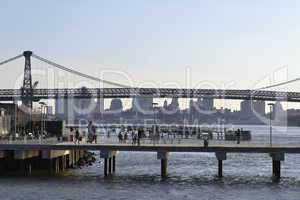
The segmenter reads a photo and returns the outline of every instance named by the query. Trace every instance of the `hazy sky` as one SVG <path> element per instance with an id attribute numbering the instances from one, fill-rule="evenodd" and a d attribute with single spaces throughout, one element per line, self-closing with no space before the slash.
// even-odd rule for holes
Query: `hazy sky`
<path id="1" fill-rule="evenodd" d="M 181 87 L 222 88 L 253 88 L 272 83 L 275 74 L 276 82 L 300 76 L 300 12 L 300 1 L 294 0 L 223 0 L 118 0 L 103 1 L 97 0 L 72 1 L 68 0 L 28 0 L 24 1 L 16 0 L 1 0 L 0 4 L 1 8 L 0 17 L 0 61 L 18 54 L 27 49 L 33 50 L 36 54 L 89 74 L 97 76 L 105 69 L 105 79 L 131 84 L 122 77 L 109 74 L 108 70 L 121 71 L 127 75 L 135 86 L 150 86 L 171 87 L 177 84 Z M 2 87 L 15 87 L 16 80 L 22 73 L 24 62 L 21 60 L 0 68 L 1 78 L 0 83 Z M 36 61 L 34 68 L 42 68 L 47 66 Z M 78 80 L 62 74 L 62 82 L 69 79 Z M 51 82 L 55 85 L 56 79 Z"/>

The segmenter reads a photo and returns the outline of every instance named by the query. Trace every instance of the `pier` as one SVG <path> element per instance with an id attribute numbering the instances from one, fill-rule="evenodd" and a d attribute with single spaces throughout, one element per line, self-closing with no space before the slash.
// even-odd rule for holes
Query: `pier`
<path id="1" fill-rule="evenodd" d="M 252 144 L 248 143 L 242 144 L 236 144 L 232 143 L 222 144 L 211 141 L 207 147 L 200 143 L 196 144 L 183 143 L 179 144 L 158 144 L 142 143 L 139 145 L 134 145 L 130 143 L 117 143 L 112 141 L 111 143 L 100 143 L 92 144 L 88 143 L 76 144 L 72 142 L 42 143 L 15 143 L 11 144 L 2 142 L 0 145 L 1 159 L 3 163 L 6 156 L 13 154 L 15 159 L 22 160 L 23 169 L 29 173 L 34 162 L 32 158 L 38 158 L 38 160 L 48 160 L 49 170 L 52 173 L 58 173 L 73 165 L 82 156 L 84 151 L 100 151 L 100 157 L 104 162 L 103 171 L 104 176 L 109 176 L 115 174 L 117 170 L 116 162 L 118 153 L 119 151 L 128 152 L 153 152 L 157 153 L 157 157 L 161 162 L 161 169 L 160 173 L 162 178 L 166 178 L 168 174 L 168 168 L 169 154 L 173 152 L 191 152 L 198 153 L 204 152 L 216 154 L 216 164 L 218 167 L 216 174 L 219 178 L 223 178 L 223 161 L 227 159 L 227 154 L 232 153 L 243 153 L 248 154 L 257 153 L 268 154 L 272 163 L 272 175 L 275 180 L 279 180 L 281 176 L 281 162 L 283 162 L 286 154 L 300 154 L 300 145 L 274 145 L 270 146 L 267 144 Z"/>

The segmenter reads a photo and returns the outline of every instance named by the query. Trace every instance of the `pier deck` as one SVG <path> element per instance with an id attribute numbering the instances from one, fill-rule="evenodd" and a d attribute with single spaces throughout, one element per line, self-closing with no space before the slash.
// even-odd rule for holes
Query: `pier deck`
<path id="1" fill-rule="evenodd" d="M 300 145 L 292 144 L 273 144 L 271 147 L 270 144 L 260 144 L 246 143 L 236 144 L 233 142 L 228 142 L 210 141 L 209 145 L 208 147 L 204 147 L 202 140 L 197 143 L 188 143 L 184 142 L 180 143 L 161 143 L 157 144 L 149 143 L 142 143 L 139 145 L 128 143 L 117 143 L 119 142 L 102 143 L 102 142 L 94 144 L 87 143 L 75 144 L 72 142 L 53 142 L 51 139 L 51 142 L 43 141 L 41 144 L 37 141 L 27 141 L 26 143 L 22 141 L 14 142 L 4 142 L 0 143 L 0 150 L 67 150 L 71 149 L 90 150 L 99 151 L 103 150 L 124 151 L 137 151 L 156 152 L 160 151 L 175 152 L 216 152 L 239 153 L 275 153 L 279 152 L 284 153 L 300 153 Z"/>
<path id="2" fill-rule="evenodd" d="M 7 141 L 0 141 L 0 152 L 4 152 L 11 151 L 25 153 L 32 151 L 48 153 L 60 153 L 57 159 L 54 155 L 54 161 L 56 162 L 55 169 L 60 169 L 60 163 L 66 163 L 66 154 L 68 159 L 72 163 L 80 157 L 79 153 L 87 150 L 96 151 L 100 151 L 100 158 L 104 158 L 104 176 L 115 173 L 116 157 L 118 151 L 154 152 L 157 153 L 157 159 L 161 160 L 161 176 L 166 178 L 167 174 L 168 157 L 170 152 L 205 152 L 214 153 L 218 161 L 218 176 L 222 178 L 223 160 L 227 160 L 227 153 L 268 153 L 272 159 L 273 178 L 280 179 L 280 171 L 281 161 L 284 161 L 285 154 L 300 154 L 300 144 L 272 144 L 272 145 L 264 143 L 244 142 L 237 144 L 233 141 L 215 140 L 210 140 L 208 146 L 204 146 L 204 142 L 201 140 L 190 139 L 174 140 L 162 140 L 156 143 L 150 140 L 142 140 L 140 145 L 132 144 L 130 140 L 126 143 L 120 143 L 115 137 L 111 138 L 98 140 L 98 143 L 91 144 L 84 142 L 77 144 L 73 142 L 66 142 L 58 141 L 53 138 L 42 140 L 29 140 Z M 50 156 L 49 158 L 52 164 L 52 157 Z M 58 161 L 59 159 L 64 161 Z"/>

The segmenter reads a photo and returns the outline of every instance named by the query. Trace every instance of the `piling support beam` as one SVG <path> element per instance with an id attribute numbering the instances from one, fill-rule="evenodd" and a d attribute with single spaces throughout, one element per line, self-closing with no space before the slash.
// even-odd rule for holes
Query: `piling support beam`
<path id="1" fill-rule="evenodd" d="M 104 158 L 104 176 L 107 176 L 108 174 L 107 165 L 109 164 L 107 163 L 108 159 L 106 158 Z"/>
<path id="2" fill-rule="evenodd" d="M 161 159 L 161 176 L 162 178 L 166 178 L 167 176 L 167 164 L 168 160 L 166 159 Z"/>
<path id="3" fill-rule="evenodd" d="M 285 158 L 284 153 L 271 153 L 270 155 L 272 158 L 272 177 L 275 181 L 279 181 L 281 177 L 281 161 L 284 161 Z"/>
<path id="4" fill-rule="evenodd" d="M 115 173 L 116 167 L 116 158 L 114 155 L 112 158 L 112 161 L 113 173 Z"/>
<path id="5" fill-rule="evenodd" d="M 166 178 L 168 174 L 167 169 L 168 163 L 168 159 L 169 153 L 167 152 L 158 152 L 157 155 L 157 159 L 160 159 L 161 161 L 161 176 L 162 178 Z"/>
<path id="6" fill-rule="evenodd" d="M 109 175 L 113 174 L 114 171 L 115 173 L 115 157 L 117 153 L 116 151 L 101 151 L 100 154 L 100 158 L 103 158 L 104 160 L 104 176 L 108 176 L 109 173 Z"/>
<path id="7" fill-rule="evenodd" d="M 59 171 L 59 158 L 55 158 L 55 172 L 56 174 L 59 173 L 60 169 Z"/>
<path id="8" fill-rule="evenodd" d="M 112 157 L 111 157 L 107 160 L 109 160 L 109 169 L 108 167 L 109 171 L 110 176 L 112 173 Z"/>
<path id="9" fill-rule="evenodd" d="M 49 161 L 48 171 L 50 175 L 53 174 L 53 158 L 50 158 Z"/>
<path id="10" fill-rule="evenodd" d="M 227 156 L 226 157 L 226 152 L 216 152 L 215 154 L 218 161 L 218 177 L 221 178 L 223 177 L 223 160 L 226 160 Z"/>
<path id="11" fill-rule="evenodd" d="M 218 160 L 218 177 L 221 178 L 223 177 L 223 161 L 222 160 Z"/>

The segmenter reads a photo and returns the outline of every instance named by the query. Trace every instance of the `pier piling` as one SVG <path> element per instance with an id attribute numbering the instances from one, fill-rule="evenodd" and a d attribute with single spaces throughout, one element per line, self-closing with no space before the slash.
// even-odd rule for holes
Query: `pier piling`
<path id="1" fill-rule="evenodd" d="M 215 154 L 218 161 L 218 177 L 221 178 L 223 177 L 223 160 L 226 160 L 226 152 L 216 152 Z"/>
<path id="2" fill-rule="evenodd" d="M 100 154 L 100 158 L 104 158 L 104 176 L 107 176 L 113 174 L 115 171 L 115 159 L 116 151 L 101 151 Z"/>
<path id="3" fill-rule="evenodd" d="M 168 174 L 167 171 L 168 161 L 168 157 L 169 153 L 167 152 L 158 152 L 157 155 L 157 159 L 160 159 L 161 161 L 161 176 L 162 178 L 166 178 Z"/>
<path id="4" fill-rule="evenodd" d="M 116 157 L 114 156 L 113 155 L 112 160 L 113 164 L 112 162 L 113 168 L 113 173 L 115 173 L 116 165 Z"/>
<path id="5" fill-rule="evenodd" d="M 271 153 L 270 155 L 272 158 L 272 178 L 276 181 L 280 180 L 281 176 L 281 161 L 284 161 L 285 155 L 284 157 L 284 153 Z"/>
<path id="6" fill-rule="evenodd" d="M 222 160 L 218 160 L 218 177 L 221 178 L 223 177 L 223 161 Z"/>
<path id="7" fill-rule="evenodd" d="M 107 176 L 108 175 L 107 164 L 107 158 L 104 158 L 104 176 Z"/>
<path id="8" fill-rule="evenodd" d="M 110 176 L 112 173 L 112 158 L 111 157 L 107 160 L 109 160 L 109 167 L 108 168 Z"/>

